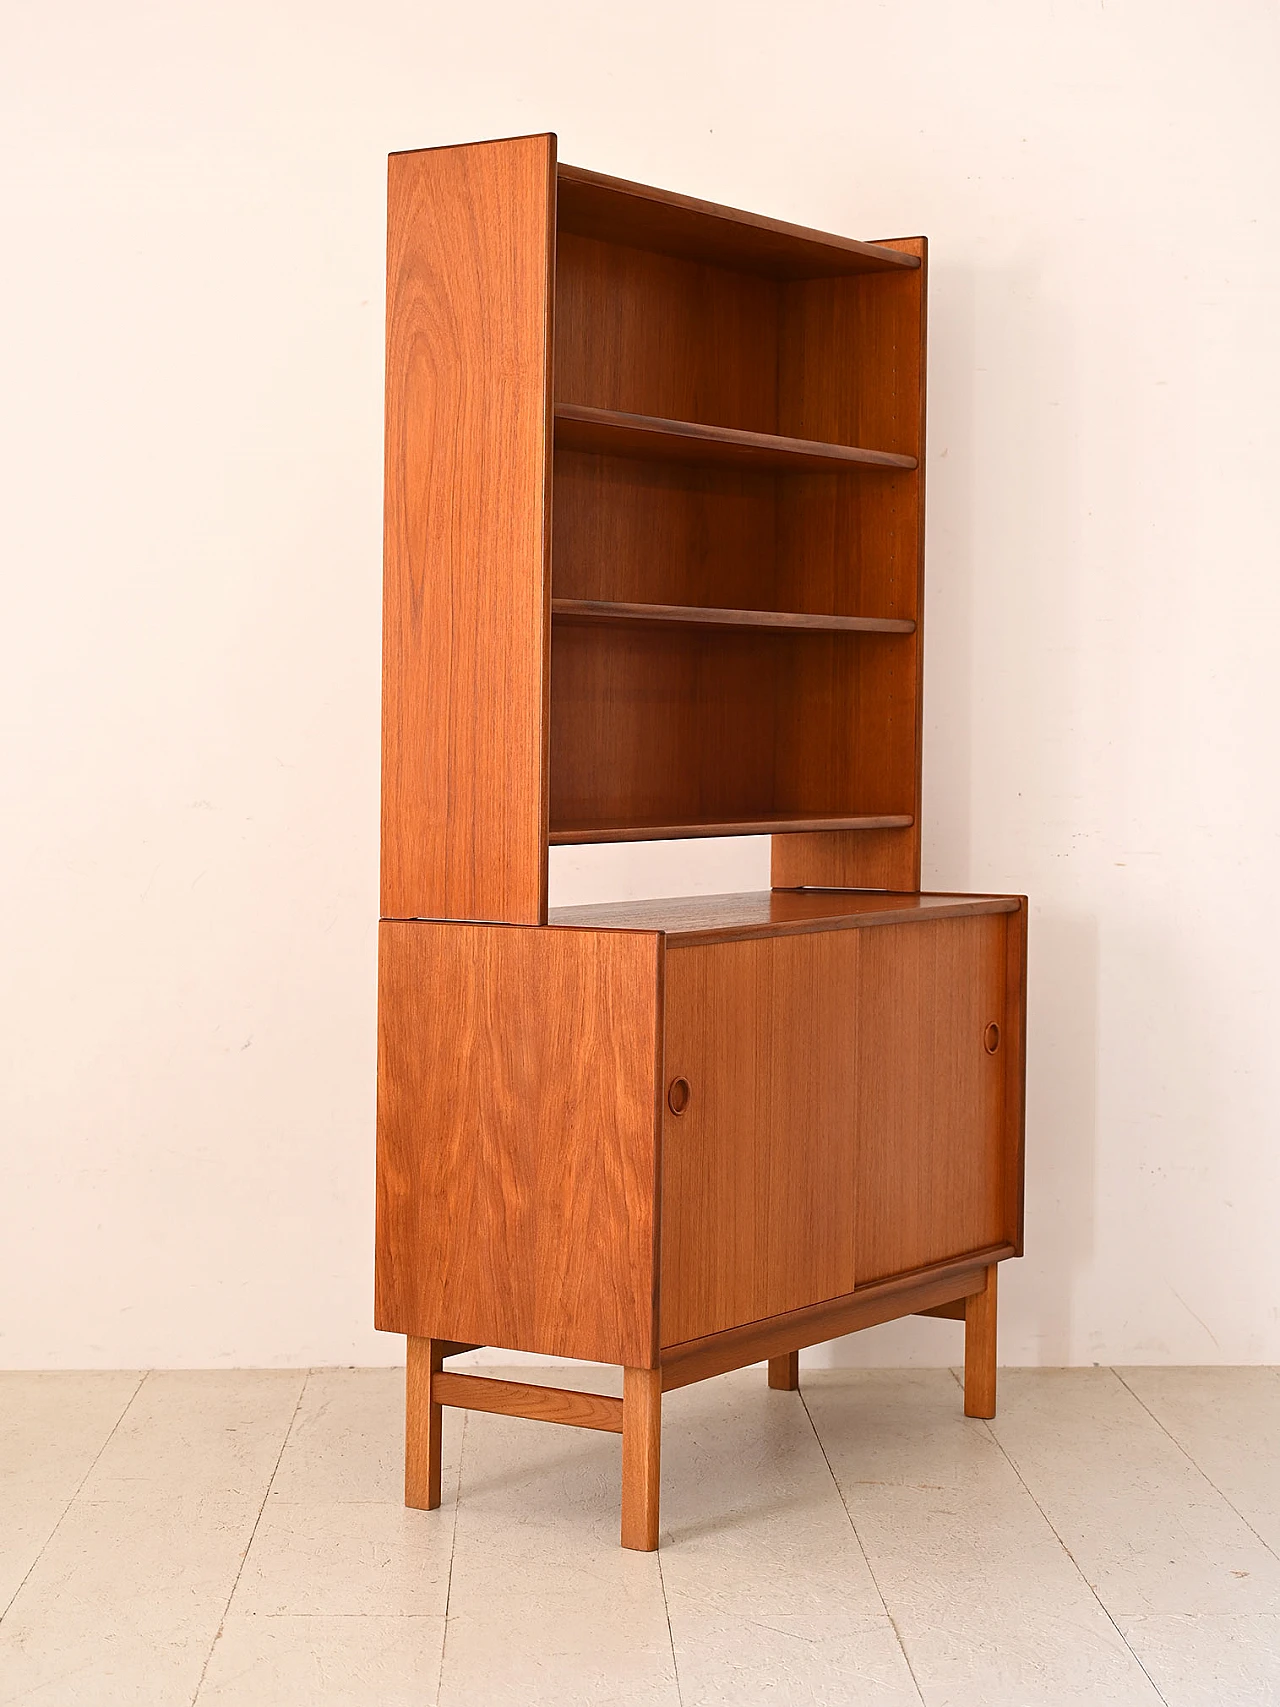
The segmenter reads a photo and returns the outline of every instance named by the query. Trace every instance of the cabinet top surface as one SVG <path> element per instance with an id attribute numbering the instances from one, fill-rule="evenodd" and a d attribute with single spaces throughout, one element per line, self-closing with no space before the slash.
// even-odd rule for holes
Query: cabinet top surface
<path id="1" fill-rule="evenodd" d="M 552 908 L 548 916 L 549 925 L 574 928 L 646 930 L 664 933 L 671 948 L 710 942 L 1018 911 L 1021 897 L 811 889 L 798 889 L 604 903 Z"/>

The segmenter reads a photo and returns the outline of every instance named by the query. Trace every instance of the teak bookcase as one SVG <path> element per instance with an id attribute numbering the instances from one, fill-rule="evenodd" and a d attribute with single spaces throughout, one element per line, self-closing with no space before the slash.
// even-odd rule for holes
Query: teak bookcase
<path id="1" fill-rule="evenodd" d="M 559 165 L 552 135 L 393 155 L 389 172 L 384 731 L 376 1325 L 408 1336 L 406 1503 L 438 1505 L 442 1404 L 621 1432 L 623 1546 L 657 1547 L 661 1393 L 766 1358 L 771 1388 L 796 1388 L 800 1348 L 907 1313 L 951 1316 L 965 1323 L 965 1410 L 986 1417 L 995 1409 L 996 1263 L 1022 1251 L 1024 899 L 919 892 L 926 241 L 864 244 Z M 763 833 L 773 835 L 771 892 L 547 910 L 547 848 L 556 844 Z M 485 1379 L 445 1369 L 447 1357 L 481 1345 L 622 1365 L 623 1398 Z"/>

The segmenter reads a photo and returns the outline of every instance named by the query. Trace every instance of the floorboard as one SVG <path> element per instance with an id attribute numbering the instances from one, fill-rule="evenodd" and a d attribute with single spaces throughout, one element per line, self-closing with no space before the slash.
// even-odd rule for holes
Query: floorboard
<path id="1" fill-rule="evenodd" d="M 616 1437 L 446 1410 L 442 1508 L 407 1512 L 402 1504 L 403 1370 L 171 1372 L 148 1375 L 0 1375 L 0 1582 L 12 1599 L 0 1623 L 0 1700 L 67 1707 L 196 1703 L 198 1707 L 486 1707 L 626 1703 L 631 1707 L 727 1707 L 741 1703 L 951 1707 L 1138 1707 L 1257 1707 L 1280 1703 L 1280 1372 L 1264 1369 L 1003 1371 L 995 1421 L 966 1420 L 952 1370 L 803 1371 L 800 1393 L 770 1391 L 762 1367 L 672 1393 L 664 1403 L 662 1549 L 652 1556 L 618 1548 L 619 1444 Z M 511 1377 L 616 1392 L 617 1371 L 523 1368 Z"/>

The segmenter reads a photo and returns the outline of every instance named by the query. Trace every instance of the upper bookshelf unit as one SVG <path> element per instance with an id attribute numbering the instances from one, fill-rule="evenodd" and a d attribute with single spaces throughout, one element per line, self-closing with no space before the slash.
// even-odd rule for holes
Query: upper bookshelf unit
<path id="1" fill-rule="evenodd" d="M 549 844 L 751 832 L 774 835 L 774 885 L 918 888 L 925 240 L 862 243 L 557 164 L 554 136 L 539 136 L 392 156 L 389 181 L 383 915 L 544 922 Z"/>

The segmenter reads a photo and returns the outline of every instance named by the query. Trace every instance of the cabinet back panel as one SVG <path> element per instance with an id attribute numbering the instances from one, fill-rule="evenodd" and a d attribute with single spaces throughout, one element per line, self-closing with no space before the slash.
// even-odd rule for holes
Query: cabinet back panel
<path id="1" fill-rule="evenodd" d="M 778 312 L 780 286 L 775 281 L 748 273 L 560 232 L 557 243 L 555 401 L 771 433 L 777 431 Z"/>
<path id="2" fill-rule="evenodd" d="M 1006 1177 L 1017 1161 L 1008 1154 L 1005 1105 L 1006 1050 L 1015 1040 L 1008 1034 L 995 1054 L 987 1053 L 983 1034 L 992 1021 L 1011 1034 L 1006 1005 L 1006 914 L 868 929 L 860 934 L 858 1027 L 856 1032 L 859 1183 L 856 1219 L 860 1285 L 998 1244 L 1008 1237 Z"/>
<path id="3" fill-rule="evenodd" d="M 779 432 L 923 457 L 924 302 L 925 268 L 909 272 L 805 281 L 783 287 L 779 364 Z M 781 588 L 805 587 L 816 574 L 833 574 L 832 595 L 851 608 L 919 619 L 922 587 L 922 472 L 918 469 L 869 475 L 805 476 L 786 484 L 780 515 Z"/>
<path id="4" fill-rule="evenodd" d="M 376 1326 L 391 1331 L 634 1366 L 650 1366 L 655 1352 L 655 1269 L 661 938 L 653 933 L 541 929 L 399 920 L 380 926 Z"/>
<path id="5" fill-rule="evenodd" d="M 551 826 L 613 821 L 684 822 L 700 818 L 743 818 L 769 812 L 774 789 L 774 744 L 778 638 L 771 635 L 630 630 L 578 625 L 555 628 L 552 659 Z"/>
<path id="6" fill-rule="evenodd" d="M 560 450 L 555 454 L 554 526 L 554 591 L 557 596 L 919 620 L 916 531 L 900 526 L 900 492 L 913 493 L 916 473 L 869 470 L 827 475 L 782 475 Z"/>
<path id="7" fill-rule="evenodd" d="M 915 805 L 916 708 L 913 670 L 918 647 L 915 635 L 809 635 L 778 647 L 777 739 L 775 771 L 777 810 L 801 816 L 810 809 L 809 802 L 847 802 L 845 809 L 869 815 L 914 813 Z"/>
<path id="8" fill-rule="evenodd" d="M 789 608 L 775 605 L 777 476 L 683 463 L 649 461 L 560 450 L 556 452 L 553 521 L 554 596 L 753 609 Z"/>
<path id="9" fill-rule="evenodd" d="M 552 642 L 551 828 L 613 822 L 733 821 L 765 816 L 819 817 L 910 812 L 913 804 L 914 700 L 903 705 L 893 696 L 900 669 L 894 649 L 915 644 L 912 636 L 627 628 L 579 624 L 557 626 Z"/>
<path id="10" fill-rule="evenodd" d="M 926 267 L 907 271 L 799 281 L 783 285 L 780 298 L 778 432 L 796 437 L 860 445 L 921 457 L 923 453 L 924 311 Z M 923 255 L 923 239 L 902 243 Z"/>
<path id="11" fill-rule="evenodd" d="M 776 609 L 920 619 L 919 544 L 914 511 L 919 472 L 875 469 L 832 474 L 801 474 L 778 480 Z"/>
<path id="12" fill-rule="evenodd" d="M 668 951 L 665 985 L 665 1078 L 686 1077 L 692 1094 L 683 1115 L 664 1114 L 661 1343 L 671 1345 L 851 1292 L 855 1283 L 854 1037 L 860 996 L 858 954 L 863 933 L 850 931 Z"/>

